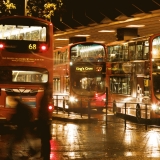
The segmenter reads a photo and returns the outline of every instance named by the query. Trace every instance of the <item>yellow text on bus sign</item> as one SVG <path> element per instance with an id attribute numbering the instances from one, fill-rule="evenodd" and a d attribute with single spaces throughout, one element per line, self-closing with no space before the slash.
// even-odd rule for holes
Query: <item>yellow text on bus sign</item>
<path id="1" fill-rule="evenodd" d="M 37 45 L 35 44 L 29 44 L 28 46 L 29 50 L 36 50 L 37 49 Z"/>
<path id="2" fill-rule="evenodd" d="M 76 71 L 81 71 L 79 72 L 86 71 L 93 71 L 95 69 L 92 67 L 76 67 Z"/>

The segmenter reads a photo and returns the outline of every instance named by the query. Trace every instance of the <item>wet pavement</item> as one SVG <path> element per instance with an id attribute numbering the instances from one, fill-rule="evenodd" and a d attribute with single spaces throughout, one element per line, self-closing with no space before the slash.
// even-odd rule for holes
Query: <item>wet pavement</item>
<path id="1" fill-rule="evenodd" d="M 53 114 L 52 130 L 51 149 L 50 159 L 53 160 L 156 160 L 160 159 L 160 130 L 159 126 L 147 126 L 147 131 L 144 124 L 138 124 L 128 121 L 127 120 L 126 129 L 125 126 L 124 119 L 118 117 L 112 114 L 107 114 L 107 123 L 105 122 L 106 116 L 105 114 L 92 114 L 89 120 L 87 115 L 82 116 L 75 114 L 68 115 L 67 113 L 58 112 Z M 0 160 L 5 159 L 7 152 L 7 148 L 10 137 L 11 134 L 1 134 L 0 141 Z M 28 159 L 33 160 L 39 159 L 40 154 L 39 153 L 34 157 L 27 158 L 27 147 L 24 142 L 17 147 L 17 157 L 21 157 L 21 159 Z M 38 148 L 40 144 L 40 141 L 37 137 L 32 140 L 34 146 Z M 19 160 L 18 158 L 15 160 Z"/>

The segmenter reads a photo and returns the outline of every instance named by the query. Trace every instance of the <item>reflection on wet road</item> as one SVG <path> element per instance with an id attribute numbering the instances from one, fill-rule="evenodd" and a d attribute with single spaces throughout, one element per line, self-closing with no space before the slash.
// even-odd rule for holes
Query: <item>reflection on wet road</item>
<path id="1" fill-rule="evenodd" d="M 113 115 L 109 115 L 107 118 L 108 122 L 106 126 L 105 118 L 106 119 L 105 114 L 94 114 L 95 117 L 98 118 L 98 122 L 88 123 L 79 123 L 60 121 L 53 119 L 52 127 L 51 152 L 50 159 L 53 160 L 109 160 L 150 160 L 159 159 L 160 155 L 160 128 L 156 127 L 148 126 L 148 130 L 145 130 L 145 126 L 143 125 L 132 123 L 127 121 L 126 129 L 125 131 L 124 124 L 124 120 Z M 12 134 L 5 134 L 1 136 L 0 145 L 0 160 L 2 155 L 5 155 L 9 137 Z M 24 150 L 24 144 L 22 144 L 20 149 L 19 147 L 19 152 L 22 151 L 22 146 Z M 36 139 L 36 144 L 40 143 L 40 140 Z M 32 158 L 32 160 L 39 159 L 37 158 Z"/>
<path id="2" fill-rule="evenodd" d="M 81 124 L 81 123 L 78 124 L 53 121 L 52 130 L 52 146 L 51 151 L 52 149 L 51 159 L 57 160 L 70 159 L 93 159 L 97 160 L 108 159 L 136 159 L 134 160 L 141 159 L 156 159 L 160 157 L 160 128 L 155 128 L 149 127 L 146 131 L 144 125 L 139 125 L 132 123 L 128 122 L 126 130 L 124 128 L 124 120 L 117 118 L 112 115 L 109 117 L 109 121 L 107 125 L 102 120 L 105 115 L 99 115 L 100 120 L 96 123 Z"/>

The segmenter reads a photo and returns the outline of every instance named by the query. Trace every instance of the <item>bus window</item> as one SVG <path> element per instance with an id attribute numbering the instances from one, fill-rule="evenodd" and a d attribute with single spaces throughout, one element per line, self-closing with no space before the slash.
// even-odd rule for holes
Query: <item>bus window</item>
<path id="1" fill-rule="evenodd" d="M 123 58 L 124 61 L 128 60 L 128 44 L 123 44 L 123 51 L 122 49 L 124 60 Z"/>
<path id="2" fill-rule="evenodd" d="M 24 33 L 21 33 L 19 36 L 19 40 L 24 40 Z"/>
<path id="3" fill-rule="evenodd" d="M 136 48 L 134 44 L 130 44 L 132 45 L 129 45 L 129 56 L 130 60 L 135 60 L 136 50 Z"/>
<path id="4" fill-rule="evenodd" d="M 111 93 L 122 94 L 130 95 L 131 94 L 130 91 L 131 93 L 130 88 L 130 78 L 128 77 L 110 77 L 110 91 Z"/>
<path id="5" fill-rule="evenodd" d="M 44 28 L 40 29 L 40 41 L 46 41 L 46 27 L 42 27 Z"/>
<path id="6" fill-rule="evenodd" d="M 142 44 L 138 45 L 136 45 L 136 59 L 142 59 L 143 54 L 141 53 L 143 53 L 142 50 Z"/>
<path id="7" fill-rule="evenodd" d="M 54 78 L 53 81 L 53 90 L 56 92 L 60 92 L 60 78 Z"/>
<path id="8" fill-rule="evenodd" d="M 93 92 L 104 92 L 105 84 L 104 80 L 105 80 L 103 76 L 90 74 L 86 75 L 84 75 L 84 76 L 80 74 L 81 75 L 76 75 L 73 79 L 73 87 L 76 93 L 77 92 L 78 94 L 79 90 L 83 90 L 83 93 L 90 91 Z"/>
<path id="9" fill-rule="evenodd" d="M 89 44 L 82 44 L 84 45 L 80 44 L 76 45 L 71 48 L 71 59 L 72 61 L 76 61 L 78 60 L 79 62 L 79 57 L 81 57 L 81 60 L 84 62 L 100 62 L 100 61 L 104 62 L 105 60 L 105 50 L 102 45 L 98 44 L 91 44 L 87 43 Z"/>
<path id="10" fill-rule="evenodd" d="M 34 71 L 19 71 L 13 70 L 12 73 L 12 82 L 24 82 L 39 83 L 44 83 L 48 82 L 48 74 L 46 73 Z"/>
<path id="11" fill-rule="evenodd" d="M 23 40 L 21 39 L 25 40 L 40 41 L 46 41 L 46 27 L 34 26 L 24 26 L 20 25 L 22 26 L 16 25 L 18 26 L 14 25 L 0 25 L 0 39 L 4 39 L 19 40 Z"/>
<path id="12" fill-rule="evenodd" d="M 143 59 L 149 59 L 149 45 L 148 41 L 145 41 L 143 48 Z"/>
<path id="13" fill-rule="evenodd" d="M 30 40 L 31 39 L 31 35 L 30 32 L 26 32 L 25 38 L 26 40 Z"/>
<path id="14" fill-rule="evenodd" d="M 40 39 L 39 35 L 39 31 L 32 31 L 31 34 L 31 40 L 34 41 L 38 41 Z"/>
<path id="15" fill-rule="evenodd" d="M 145 67 L 144 69 L 145 63 L 143 62 L 138 62 L 140 63 L 135 63 L 136 69 L 136 74 L 144 74 L 144 71 Z"/>

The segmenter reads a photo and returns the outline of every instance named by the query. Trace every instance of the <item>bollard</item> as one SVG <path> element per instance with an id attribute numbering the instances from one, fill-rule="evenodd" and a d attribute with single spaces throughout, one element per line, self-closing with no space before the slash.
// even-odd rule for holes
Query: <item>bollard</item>
<path id="1" fill-rule="evenodd" d="M 57 111 L 57 115 L 58 113 L 58 95 L 56 95 L 56 101 Z"/>
<path id="2" fill-rule="evenodd" d="M 70 114 L 69 109 L 70 111 L 70 105 L 68 105 L 68 118 Z"/>
<path id="3" fill-rule="evenodd" d="M 82 117 L 82 97 L 81 99 L 80 105 L 81 111 L 81 119 Z"/>
<path id="4" fill-rule="evenodd" d="M 147 131 L 147 104 L 145 104 L 145 120 L 146 118 L 145 128 Z"/>
<path id="5" fill-rule="evenodd" d="M 90 100 L 88 98 L 88 119 L 90 119 Z"/>
<path id="6" fill-rule="evenodd" d="M 125 124 L 125 131 L 126 129 L 126 102 L 125 105 L 125 116 L 124 120 Z"/>
<path id="7" fill-rule="evenodd" d="M 106 127 L 107 125 L 107 120 L 108 122 L 107 117 L 108 105 L 108 87 L 106 87 Z"/>
<path id="8" fill-rule="evenodd" d="M 65 97 L 63 97 L 63 113 L 65 113 Z"/>
<path id="9" fill-rule="evenodd" d="M 108 122 L 107 116 L 108 106 L 106 101 L 106 127 L 107 125 L 107 120 Z"/>

